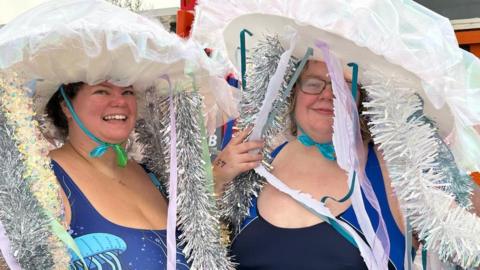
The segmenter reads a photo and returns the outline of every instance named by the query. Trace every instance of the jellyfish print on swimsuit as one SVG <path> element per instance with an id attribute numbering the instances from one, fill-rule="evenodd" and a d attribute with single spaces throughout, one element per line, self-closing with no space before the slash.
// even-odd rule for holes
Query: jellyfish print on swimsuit
<path id="1" fill-rule="evenodd" d="M 79 249 L 88 268 L 88 269 L 103 270 L 109 269 L 116 270 L 121 270 L 122 268 L 118 255 L 124 252 L 127 248 L 127 246 L 124 240 L 114 235 L 105 233 L 92 233 L 75 238 L 75 241 Z M 72 260 L 70 264 L 69 270 L 83 270 L 84 266 L 80 258 L 72 252 L 71 253 Z"/>

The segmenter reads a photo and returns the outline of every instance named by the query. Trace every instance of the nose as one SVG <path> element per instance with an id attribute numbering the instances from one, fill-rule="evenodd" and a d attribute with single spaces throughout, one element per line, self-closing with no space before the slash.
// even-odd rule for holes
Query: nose
<path id="1" fill-rule="evenodd" d="M 334 97 L 333 93 L 332 84 L 330 83 L 326 85 L 325 88 L 318 97 L 321 99 L 333 99 Z"/>
<path id="2" fill-rule="evenodd" d="M 113 91 L 113 93 L 111 96 L 111 102 L 112 106 L 125 106 L 123 105 L 127 104 L 127 96 L 123 95 L 123 89 L 119 88 L 117 92 L 117 90 Z"/>

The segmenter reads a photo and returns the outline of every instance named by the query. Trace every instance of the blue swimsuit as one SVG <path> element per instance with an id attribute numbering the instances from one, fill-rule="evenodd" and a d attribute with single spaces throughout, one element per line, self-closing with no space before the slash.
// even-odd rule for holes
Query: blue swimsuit
<path id="1" fill-rule="evenodd" d="M 71 220 L 69 232 L 74 239 L 89 269 L 102 270 L 118 269 L 145 270 L 159 270 L 166 269 L 166 256 L 167 252 L 166 243 L 166 230 L 151 230 L 130 228 L 118 225 L 111 222 L 98 213 L 85 196 L 64 170 L 60 166 L 57 162 L 52 161 L 52 166 L 55 174 L 68 198 L 71 208 Z M 177 264 L 176 269 L 181 270 L 188 270 L 189 268 L 181 251 L 177 248 Z M 72 251 L 71 253 L 72 259 L 70 265 L 70 270 L 84 269 L 80 260 Z"/>
<path id="2" fill-rule="evenodd" d="M 280 228 L 273 225 L 259 215 L 257 205 L 257 198 L 254 196 L 248 217 L 244 220 L 239 233 L 232 241 L 231 254 L 239 265 L 238 270 L 251 270 L 255 269 L 272 270 L 302 269 L 307 270 L 326 269 L 330 270 L 339 269 L 367 269 L 358 249 L 351 244 L 332 227 L 324 222 L 304 228 Z M 404 269 L 404 260 L 405 242 L 404 237 L 398 227 L 388 206 L 388 202 L 380 167 L 372 146 L 370 144 L 366 168 L 366 172 L 379 202 L 390 240 L 390 260 L 389 269 Z M 363 237 L 352 206 L 336 217 L 348 223 Z M 364 197 L 365 207 L 374 227 L 378 226 L 378 216 L 373 208 Z M 279 148 L 271 154 L 275 156 L 278 152 Z"/>

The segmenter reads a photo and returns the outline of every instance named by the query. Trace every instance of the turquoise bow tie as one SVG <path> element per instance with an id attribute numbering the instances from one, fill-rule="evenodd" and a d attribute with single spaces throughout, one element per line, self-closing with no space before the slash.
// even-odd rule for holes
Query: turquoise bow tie
<path id="1" fill-rule="evenodd" d="M 298 127 L 302 134 L 297 137 L 298 140 L 304 145 L 308 147 L 315 146 L 316 146 L 319 151 L 323 156 L 329 160 L 336 160 L 334 147 L 332 143 L 319 143 L 315 142 L 312 138 L 308 136 L 306 132 L 304 132 L 302 128 Z"/>

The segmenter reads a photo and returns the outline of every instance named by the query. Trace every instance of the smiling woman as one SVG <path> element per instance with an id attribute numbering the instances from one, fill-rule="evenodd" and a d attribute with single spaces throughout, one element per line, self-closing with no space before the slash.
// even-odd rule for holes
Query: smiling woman
<path id="1" fill-rule="evenodd" d="M 94 237 L 96 241 L 108 241 L 112 237 L 116 238 L 115 242 L 121 241 L 125 247 L 116 257 L 121 266 L 127 262 L 133 262 L 138 255 L 135 250 L 141 247 L 149 254 L 148 260 L 134 263 L 137 267 L 151 268 L 156 267 L 155 262 L 164 262 L 162 245 L 150 244 L 166 242 L 165 235 L 167 202 L 155 186 L 158 180 L 152 179 L 144 169 L 135 162 L 128 162 L 124 148 L 127 140 L 135 126 L 137 115 L 137 100 L 132 86 L 121 87 L 105 82 L 94 85 L 84 83 L 75 83 L 61 86 L 47 104 L 46 111 L 53 122 L 66 136 L 64 146 L 50 152 L 53 168 L 63 190 L 62 194 L 65 210 L 65 218 L 75 239 L 91 239 L 97 232 L 108 233 L 108 237 Z M 178 262 L 177 269 L 188 269 L 183 253 L 178 250 Z M 90 261 L 95 265 L 95 259 L 91 257 Z M 127 191 L 129 200 L 124 199 Z M 115 151 L 107 151 L 110 147 Z M 146 237 L 152 241 L 145 241 Z"/>
<path id="2" fill-rule="evenodd" d="M 237 134 L 218 156 L 214 170 L 221 215 L 231 233 L 231 253 L 238 264 L 237 269 L 412 269 L 413 231 L 423 246 L 422 259 L 430 264 L 428 269 L 450 269 L 450 262 L 464 268 L 477 268 L 480 264 L 480 219 L 466 210 L 472 205 L 470 198 L 473 183 L 466 173 L 479 167 L 480 137 L 473 130 L 474 125 L 480 123 L 480 115 L 477 111 L 480 62 L 470 54 L 458 49 L 449 21 L 412 1 L 389 0 L 343 1 L 319 1 L 248 0 L 240 1 L 198 0 L 192 36 L 223 56 L 236 68 L 242 80 L 241 116 L 236 122 L 238 129 L 246 129 Z M 441 137 L 442 131 L 451 132 L 451 123 L 455 123 L 451 144 L 447 146 Z M 298 132 L 289 133 L 288 124 L 293 125 Z M 445 261 L 445 268 L 435 265 Z M 428 111 L 433 106 L 439 110 Z"/>
<path id="3" fill-rule="evenodd" d="M 223 77 L 223 69 L 210 61 L 198 44 L 185 42 L 151 20 L 101 0 L 54 0 L 38 6 L 18 17 L 0 30 L 0 155 L 0 234 L 3 227 L 8 240 L 0 241 L 0 250 L 11 269 L 190 269 L 234 269 L 228 259 L 226 248 L 221 244 L 213 197 L 204 156 L 205 124 L 216 126 L 215 120 L 235 114 L 235 99 Z M 202 98 L 217 90 L 224 91 L 222 101 L 210 99 L 208 111 L 203 111 Z M 209 87 L 210 81 L 216 81 L 224 87 Z M 176 145 L 189 146 L 180 151 Z M 168 199 L 165 185 L 169 186 Z"/>

